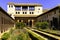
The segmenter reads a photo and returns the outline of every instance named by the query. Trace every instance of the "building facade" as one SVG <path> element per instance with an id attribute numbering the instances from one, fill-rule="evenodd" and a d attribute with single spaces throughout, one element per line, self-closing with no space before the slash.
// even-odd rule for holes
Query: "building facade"
<path id="1" fill-rule="evenodd" d="M 42 22 L 46 21 L 47 22 L 49 23 L 50 28 L 59 29 L 60 29 L 60 6 L 57 6 L 53 8 L 42 14 L 37 17 L 37 21 Z"/>
<path id="2" fill-rule="evenodd" d="M 0 6 L 0 34 L 4 32 L 9 29 L 9 28 L 14 27 L 14 19 L 8 15 L 7 11 L 6 13 Z"/>
<path id="3" fill-rule="evenodd" d="M 15 20 L 15 22 L 24 22 L 27 26 L 31 27 L 32 26 L 33 27 L 36 21 L 37 22 L 44 22 L 45 21 L 49 23 L 49 27 L 52 28 L 56 29 L 60 29 L 60 6 L 57 6 L 43 13 L 42 5 L 38 4 L 34 3 L 36 4 L 28 3 L 8 3 L 7 8 L 7 12 L 8 10 L 9 16 L 10 14 L 12 18 L 13 17 Z"/>
<path id="4" fill-rule="evenodd" d="M 14 18 L 15 18 L 16 23 L 18 21 L 19 22 L 23 22 L 28 26 L 33 26 L 37 19 L 35 18 L 39 15 L 42 14 L 42 5 L 34 3 L 8 3 L 7 7 L 7 11 L 9 14 L 10 15 Z"/>

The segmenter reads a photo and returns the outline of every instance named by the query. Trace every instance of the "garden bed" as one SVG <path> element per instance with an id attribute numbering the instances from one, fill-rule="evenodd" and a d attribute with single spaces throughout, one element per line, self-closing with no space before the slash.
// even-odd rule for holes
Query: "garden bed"
<path id="1" fill-rule="evenodd" d="M 34 32 L 26 28 L 24 28 L 28 31 L 26 32 L 30 32 L 28 33 L 37 39 L 40 40 L 48 40 L 42 36 L 41 36 Z"/>
<path id="2" fill-rule="evenodd" d="M 47 33 L 57 36 L 59 36 L 60 38 L 60 31 L 56 30 L 52 30 L 46 29 L 42 30 L 44 29 L 37 29 L 37 30 Z"/>
<path id="3" fill-rule="evenodd" d="M 2 35 L 1 40 L 31 40 L 31 39 L 28 34 L 24 29 L 13 29 L 15 30 L 11 29 L 9 32 L 5 33 Z"/>

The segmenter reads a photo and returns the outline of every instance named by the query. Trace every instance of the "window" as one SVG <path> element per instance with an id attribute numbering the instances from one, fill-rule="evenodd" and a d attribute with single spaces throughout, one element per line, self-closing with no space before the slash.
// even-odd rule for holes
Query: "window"
<path id="1" fill-rule="evenodd" d="M 40 10 L 40 9 L 41 8 L 37 9 Z"/>
<path id="2" fill-rule="evenodd" d="M 30 14 L 34 14 L 34 12 L 30 12 Z"/>
<path id="3" fill-rule="evenodd" d="M 23 14 L 27 14 L 27 12 L 23 12 Z"/>
<path id="4" fill-rule="evenodd" d="M 10 6 L 13 7 L 13 5 Z"/>
<path id="5" fill-rule="evenodd" d="M 31 13 L 34 14 L 34 12 Z"/>
<path id="6" fill-rule="evenodd" d="M 24 15 L 24 12 L 23 13 Z"/>
<path id="7" fill-rule="evenodd" d="M 16 13 L 17 15 L 17 12 Z"/>
<path id="8" fill-rule="evenodd" d="M 8 6 L 13 8 L 13 5 L 10 5 Z"/>
<path id="9" fill-rule="evenodd" d="M 27 14 L 27 12 L 24 13 Z"/>
<path id="10" fill-rule="evenodd" d="M 20 14 L 20 12 L 17 13 Z"/>
<path id="11" fill-rule="evenodd" d="M 10 8 L 10 5 L 9 6 Z"/>
<path id="12" fill-rule="evenodd" d="M 31 15 L 31 12 L 30 13 Z"/>
<path id="13" fill-rule="evenodd" d="M 21 22 L 21 20 L 18 21 Z"/>

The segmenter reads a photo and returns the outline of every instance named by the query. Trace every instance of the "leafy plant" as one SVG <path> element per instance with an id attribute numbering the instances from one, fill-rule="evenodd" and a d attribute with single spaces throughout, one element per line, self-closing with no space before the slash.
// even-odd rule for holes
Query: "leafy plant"
<path id="1" fill-rule="evenodd" d="M 21 29 L 25 27 L 25 24 L 22 22 L 17 22 L 16 24 L 16 28 L 19 29 Z"/>
<path id="2" fill-rule="evenodd" d="M 11 34 L 12 34 L 14 30 L 11 28 L 9 32 Z"/>
<path id="3" fill-rule="evenodd" d="M 48 22 L 36 22 L 35 27 L 43 29 L 46 29 L 48 26 Z"/>
<path id="4" fill-rule="evenodd" d="M 41 24 L 40 22 L 36 22 L 35 27 L 40 28 Z"/>
<path id="5" fill-rule="evenodd" d="M 41 24 L 41 28 L 44 29 L 48 28 L 48 22 L 42 22 Z"/>
<path id="6" fill-rule="evenodd" d="M 27 32 L 26 33 L 21 30 L 20 29 L 20 33 L 17 34 L 16 32 L 18 31 L 19 32 L 19 30 L 17 30 L 14 32 L 13 33 L 10 37 L 9 39 L 12 40 L 30 40 L 30 38 Z"/>
<path id="7" fill-rule="evenodd" d="M 9 33 L 5 33 L 3 34 L 1 39 L 3 40 L 7 40 L 10 36 L 10 34 Z"/>

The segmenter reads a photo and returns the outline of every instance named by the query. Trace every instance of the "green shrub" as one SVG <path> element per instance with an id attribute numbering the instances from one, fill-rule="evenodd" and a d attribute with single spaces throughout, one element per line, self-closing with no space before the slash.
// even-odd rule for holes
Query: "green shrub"
<path id="1" fill-rule="evenodd" d="M 44 29 L 48 28 L 48 22 L 41 22 L 41 28 Z"/>
<path id="2" fill-rule="evenodd" d="M 36 22 L 35 27 L 39 28 L 44 29 L 48 28 L 48 22 Z"/>
<path id="3" fill-rule="evenodd" d="M 5 33 L 3 34 L 1 39 L 3 40 L 7 40 L 10 36 L 10 34 L 9 33 Z"/>
<path id="4" fill-rule="evenodd" d="M 21 29 L 26 26 L 25 25 L 23 22 L 22 22 L 18 22 L 17 21 L 16 26 L 17 29 Z"/>
<path id="5" fill-rule="evenodd" d="M 35 27 L 40 28 L 41 24 L 40 22 L 36 22 Z"/>
<path id="6" fill-rule="evenodd" d="M 11 28 L 9 32 L 11 35 L 13 33 L 14 29 Z"/>

